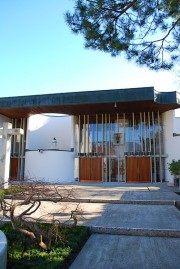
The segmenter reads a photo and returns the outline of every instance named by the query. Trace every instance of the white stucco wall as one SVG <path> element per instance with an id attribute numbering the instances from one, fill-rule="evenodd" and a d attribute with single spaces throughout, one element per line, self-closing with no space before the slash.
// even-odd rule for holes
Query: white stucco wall
<path id="1" fill-rule="evenodd" d="M 73 134 L 74 127 L 73 122 L 73 117 L 69 116 L 49 116 L 41 114 L 39 115 L 35 115 L 31 116 L 28 120 L 26 149 L 32 150 L 45 149 L 50 149 L 52 145 L 52 139 L 55 137 L 57 141 L 57 148 L 61 150 L 69 150 L 74 147 Z"/>
<path id="2" fill-rule="evenodd" d="M 167 154 L 167 157 L 165 163 L 165 171 L 166 181 L 169 181 L 172 185 L 173 183 L 173 177 L 170 173 L 168 169 L 168 163 L 170 163 L 173 159 L 177 160 L 180 159 L 180 136 L 173 136 L 173 133 L 177 133 L 180 128 L 179 124 L 180 124 L 179 118 L 175 118 L 175 113 L 172 109 L 171 111 L 168 111 L 163 114 L 164 130 L 164 138 L 165 154 Z"/>
<path id="3" fill-rule="evenodd" d="M 174 133 L 179 134 L 180 134 L 180 117 L 175 117 L 174 122 Z"/>
<path id="4" fill-rule="evenodd" d="M 74 181 L 74 150 L 73 152 L 74 144 L 74 124 L 73 117 L 69 116 L 52 116 L 42 114 L 40 115 L 33 115 L 28 119 L 27 132 L 25 160 L 25 177 L 30 180 L 40 181 L 48 183 L 66 183 Z M 57 145 L 56 149 L 52 148 L 52 139 L 55 137 L 57 141 Z"/>
<path id="5" fill-rule="evenodd" d="M 50 151 L 43 151 L 42 153 L 38 151 L 30 151 L 26 152 L 25 156 L 26 160 L 25 165 L 25 178 L 32 181 L 39 181 L 49 183 L 69 183 L 74 181 L 74 152 L 58 151 L 48 150 Z"/>
<path id="6" fill-rule="evenodd" d="M 3 123 L 6 122 L 10 122 L 11 124 L 11 119 L 8 118 L 0 114 L 0 129 L 4 128 L 3 127 Z M 0 155 L 1 157 L 2 145 L 2 137 L 0 134 Z"/>

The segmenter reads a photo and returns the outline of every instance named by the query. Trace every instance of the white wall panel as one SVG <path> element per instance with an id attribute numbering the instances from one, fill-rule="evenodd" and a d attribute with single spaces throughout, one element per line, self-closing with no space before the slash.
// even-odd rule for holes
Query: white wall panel
<path id="1" fill-rule="evenodd" d="M 177 160 L 180 159 L 180 136 L 173 136 L 174 131 L 175 133 L 174 127 L 177 126 L 178 128 L 180 127 L 176 125 L 177 123 L 179 121 L 176 121 L 175 114 L 173 110 L 169 110 L 171 111 L 168 111 L 163 114 L 164 130 L 164 138 L 165 150 L 165 154 L 167 154 L 167 157 L 165 161 L 165 168 L 166 180 L 173 184 L 173 177 L 170 173 L 168 169 L 168 163 L 170 163 L 173 159 Z"/>
<path id="2" fill-rule="evenodd" d="M 73 121 L 71 116 L 54 116 L 38 115 L 34 115 L 29 118 L 28 122 L 28 126 L 27 139 L 26 149 L 32 150 L 45 149 L 50 149 L 52 146 L 52 139 L 55 137 L 57 141 L 57 149 L 64 150 L 70 150 L 73 146 L 73 139 L 72 141 L 73 133 Z"/>
<path id="3" fill-rule="evenodd" d="M 43 152 L 35 151 L 27 151 L 25 155 L 26 160 L 25 163 L 25 176 L 28 180 L 43 181 L 41 182 L 52 183 L 64 183 L 73 182 L 74 180 L 74 152 L 58 151 L 48 150 L 50 151 L 41 151 Z"/>

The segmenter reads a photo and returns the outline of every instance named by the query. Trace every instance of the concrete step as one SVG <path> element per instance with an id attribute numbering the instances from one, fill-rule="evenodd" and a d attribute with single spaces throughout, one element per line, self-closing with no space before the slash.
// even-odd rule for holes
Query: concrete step
<path id="1" fill-rule="evenodd" d="M 121 235 L 134 236 L 144 236 L 163 237 L 171 237 L 180 238 L 180 228 L 179 230 L 167 229 L 153 229 L 135 228 L 120 228 L 114 227 L 108 228 L 100 226 L 91 226 L 93 227 L 89 227 L 92 233 L 101 234 Z"/>
<path id="2" fill-rule="evenodd" d="M 90 198 L 75 198 L 65 199 L 67 198 L 60 200 L 59 196 L 52 199 L 58 202 L 59 200 L 62 204 L 62 202 L 79 203 L 96 203 L 115 204 L 127 204 L 151 205 L 173 205 L 180 204 L 180 201 L 175 199 L 171 199 L 165 200 L 167 199 L 161 200 L 152 199 L 150 200 L 144 200 L 139 199 L 131 200 L 126 199 L 126 200 L 113 199 L 109 199 L 99 198 L 98 199 L 94 198 L 88 199 Z M 5 199 L 11 199 L 20 200 L 24 200 L 25 198 L 25 196 L 19 195 L 17 195 L 13 197 L 12 195 L 5 195 Z M 34 199 L 44 201 L 50 201 L 51 197 L 36 197 L 35 195 Z"/>
<path id="3" fill-rule="evenodd" d="M 175 205 L 179 202 L 180 205 L 180 201 L 172 200 L 118 200 L 112 199 L 114 200 L 108 199 L 65 199 L 61 202 L 69 202 L 86 203 L 96 203 L 113 204 L 120 204 L 143 205 Z"/>
<path id="4" fill-rule="evenodd" d="M 156 205 L 122 204 L 82 204 L 82 209 L 84 213 L 84 220 L 83 218 L 79 220 L 79 225 L 89 226 L 93 232 L 109 233 L 116 234 L 143 235 L 150 236 L 180 236 L 180 212 L 175 206 L 169 205 Z"/>

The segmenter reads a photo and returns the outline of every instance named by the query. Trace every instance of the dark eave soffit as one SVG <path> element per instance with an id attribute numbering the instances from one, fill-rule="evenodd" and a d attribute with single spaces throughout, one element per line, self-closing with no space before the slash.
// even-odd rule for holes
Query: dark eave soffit
<path id="1" fill-rule="evenodd" d="M 0 114 L 4 115 L 10 118 L 25 118 L 30 116 L 28 115 L 43 113 L 61 113 L 70 115 L 87 114 L 96 114 L 109 113 L 114 114 L 118 113 L 145 112 L 157 111 L 162 112 L 173 109 L 180 108 L 180 105 L 177 101 L 176 92 L 167 92 L 159 93 L 155 92 L 153 87 L 146 87 L 144 88 L 118 89 L 114 90 L 89 91 L 85 92 L 60 93 L 56 94 L 51 94 L 27 96 L 13 97 L 0 98 Z M 115 102 L 117 107 L 114 107 Z"/>

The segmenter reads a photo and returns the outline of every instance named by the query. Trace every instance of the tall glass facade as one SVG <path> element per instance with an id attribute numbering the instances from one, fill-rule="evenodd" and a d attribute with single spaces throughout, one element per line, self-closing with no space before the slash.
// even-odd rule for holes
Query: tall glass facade
<path id="1" fill-rule="evenodd" d="M 148 112 L 142 112 L 138 113 L 117 113 L 116 115 L 112 114 L 90 115 L 92 114 L 75 116 L 76 156 L 80 158 L 102 158 L 102 181 L 109 182 L 126 182 L 126 159 L 131 156 L 138 157 L 146 156 L 150 158 L 151 168 L 151 173 L 150 177 L 152 182 L 162 182 L 165 180 L 164 171 L 164 167 L 163 134 L 162 118 L 160 113 Z"/>

